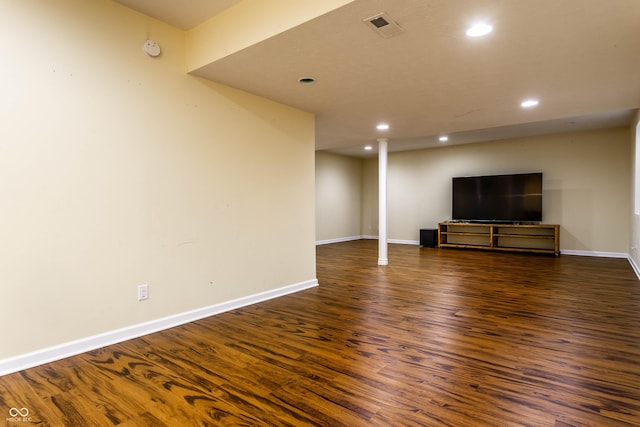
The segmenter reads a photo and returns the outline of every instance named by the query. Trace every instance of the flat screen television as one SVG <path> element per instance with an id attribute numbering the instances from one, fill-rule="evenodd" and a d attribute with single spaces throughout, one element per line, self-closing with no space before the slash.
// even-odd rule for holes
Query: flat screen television
<path id="1" fill-rule="evenodd" d="M 526 222 L 542 222 L 542 173 L 526 173 L 520 174 L 461 177 L 452 177 L 452 220 L 475 222 L 513 223 Z"/>

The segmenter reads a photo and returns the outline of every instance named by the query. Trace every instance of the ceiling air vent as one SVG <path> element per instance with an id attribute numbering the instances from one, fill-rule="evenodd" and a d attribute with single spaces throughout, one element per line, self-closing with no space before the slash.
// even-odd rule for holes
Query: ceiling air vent
<path id="1" fill-rule="evenodd" d="M 400 34 L 404 31 L 398 24 L 385 13 L 384 12 L 378 14 L 374 16 L 363 20 L 363 22 L 379 35 L 384 38 L 388 38 L 396 36 Z"/>

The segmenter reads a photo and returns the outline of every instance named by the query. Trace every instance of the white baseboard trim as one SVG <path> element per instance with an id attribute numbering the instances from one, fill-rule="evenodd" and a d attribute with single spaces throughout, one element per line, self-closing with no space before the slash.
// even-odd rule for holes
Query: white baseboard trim
<path id="1" fill-rule="evenodd" d="M 640 269 L 639 267 L 631 256 L 629 254 L 628 259 L 628 260 L 638 279 L 640 279 Z"/>
<path id="2" fill-rule="evenodd" d="M 225 312 L 289 294 L 318 286 L 318 280 L 314 279 L 303 282 L 221 303 L 165 317 L 96 335 L 9 358 L 0 360 L 0 376 L 5 375 L 86 352 L 132 339 Z"/>
<path id="3" fill-rule="evenodd" d="M 611 252 L 588 251 L 572 250 L 561 249 L 560 252 L 563 255 L 569 255 L 584 256 L 597 257 L 620 258 L 629 258 L 629 255 L 625 253 Z"/>
<path id="4" fill-rule="evenodd" d="M 415 245 L 419 245 L 420 243 L 419 241 L 415 240 L 406 240 L 392 239 L 388 239 L 388 243 L 396 244 Z"/>
<path id="5" fill-rule="evenodd" d="M 320 245 L 336 243 L 366 239 L 371 240 L 378 240 L 378 236 L 374 235 L 362 235 L 358 236 L 353 236 L 341 238 L 331 239 L 326 240 L 316 241 L 316 245 Z M 388 239 L 388 243 L 397 244 L 415 245 L 419 245 L 419 241 L 417 240 Z"/>
<path id="6" fill-rule="evenodd" d="M 339 238 L 324 240 L 316 241 L 316 246 L 321 245 L 336 243 L 351 241 L 360 240 L 362 239 L 362 236 L 350 236 L 352 237 L 347 237 Z"/>

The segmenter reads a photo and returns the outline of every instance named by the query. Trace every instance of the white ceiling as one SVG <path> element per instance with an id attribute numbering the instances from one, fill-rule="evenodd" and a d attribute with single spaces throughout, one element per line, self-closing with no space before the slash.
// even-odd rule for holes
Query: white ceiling
<path id="1" fill-rule="evenodd" d="M 201 68 L 195 74 L 275 100 L 316 114 L 316 148 L 364 157 L 376 154 L 362 150 L 366 144 L 376 145 L 376 138 L 388 137 L 390 151 L 414 149 L 438 145 L 437 139 L 440 134 L 449 134 L 449 144 L 464 143 L 629 124 L 634 110 L 640 107 L 640 0 L 357 0 L 345 6 Z M 183 29 L 192 27 L 239 1 L 171 0 L 114 0 Z M 403 33 L 393 38 L 382 38 L 361 21 L 384 11 L 403 28 Z M 470 39 L 463 34 L 470 23 L 482 18 L 494 26 L 494 31 L 484 38 Z M 538 97 L 540 105 L 527 111 L 519 107 L 520 102 L 528 97 Z M 315 85 L 302 86 L 296 81 L 303 76 L 315 77 Z M 382 134 L 374 126 L 382 121 L 389 123 L 390 129 Z"/>
<path id="2" fill-rule="evenodd" d="M 240 2 L 242 0 L 183 0 L 179 1 L 173 0 L 114 0 L 114 1 L 137 11 L 184 30 L 190 29 L 196 26 L 226 9 Z"/>

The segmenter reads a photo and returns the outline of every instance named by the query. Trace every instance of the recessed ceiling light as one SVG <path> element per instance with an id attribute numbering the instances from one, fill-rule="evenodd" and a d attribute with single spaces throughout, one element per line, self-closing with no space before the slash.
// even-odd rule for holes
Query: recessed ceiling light
<path id="1" fill-rule="evenodd" d="M 311 85 L 315 83 L 316 82 L 315 78 L 311 77 L 302 77 L 298 79 L 298 81 L 299 83 L 305 85 Z"/>
<path id="2" fill-rule="evenodd" d="M 370 145 L 368 145 L 364 147 L 364 150 L 369 151 L 370 151 L 374 148 Z"/>
<path id="3" fill-rule="evenodd" d="M 492 26 L 486 23 L 477 23 L 470 27 L 466 30 L 466 35 L 470 37 L 479 37 L 484 36 L 488 34 L 493 30 Z"/>
<path id="4" fill-rule="evenodd" d="M 448 141 L 449 137 L 448 139 L 448 136 L 442 135 L 444 136 L 440 136 L 439 139 L 440 142 L 444 142 Z"/>
<path id="5" fill-rule="evenodd" d="M 390 129 L 389 128 L 389 125 L 385 123 L 381 123 L 377 125 L 376 128 L 381 131 Z"/>
<path id="6" fill-rule="evenodd" d="M 524 100 L 521 104 L 521 107 L 526 108 L 531 108 L 536 106 L 540 103 L 539 102 L 537 99 L 526 99 L 528 100 Z"/>

